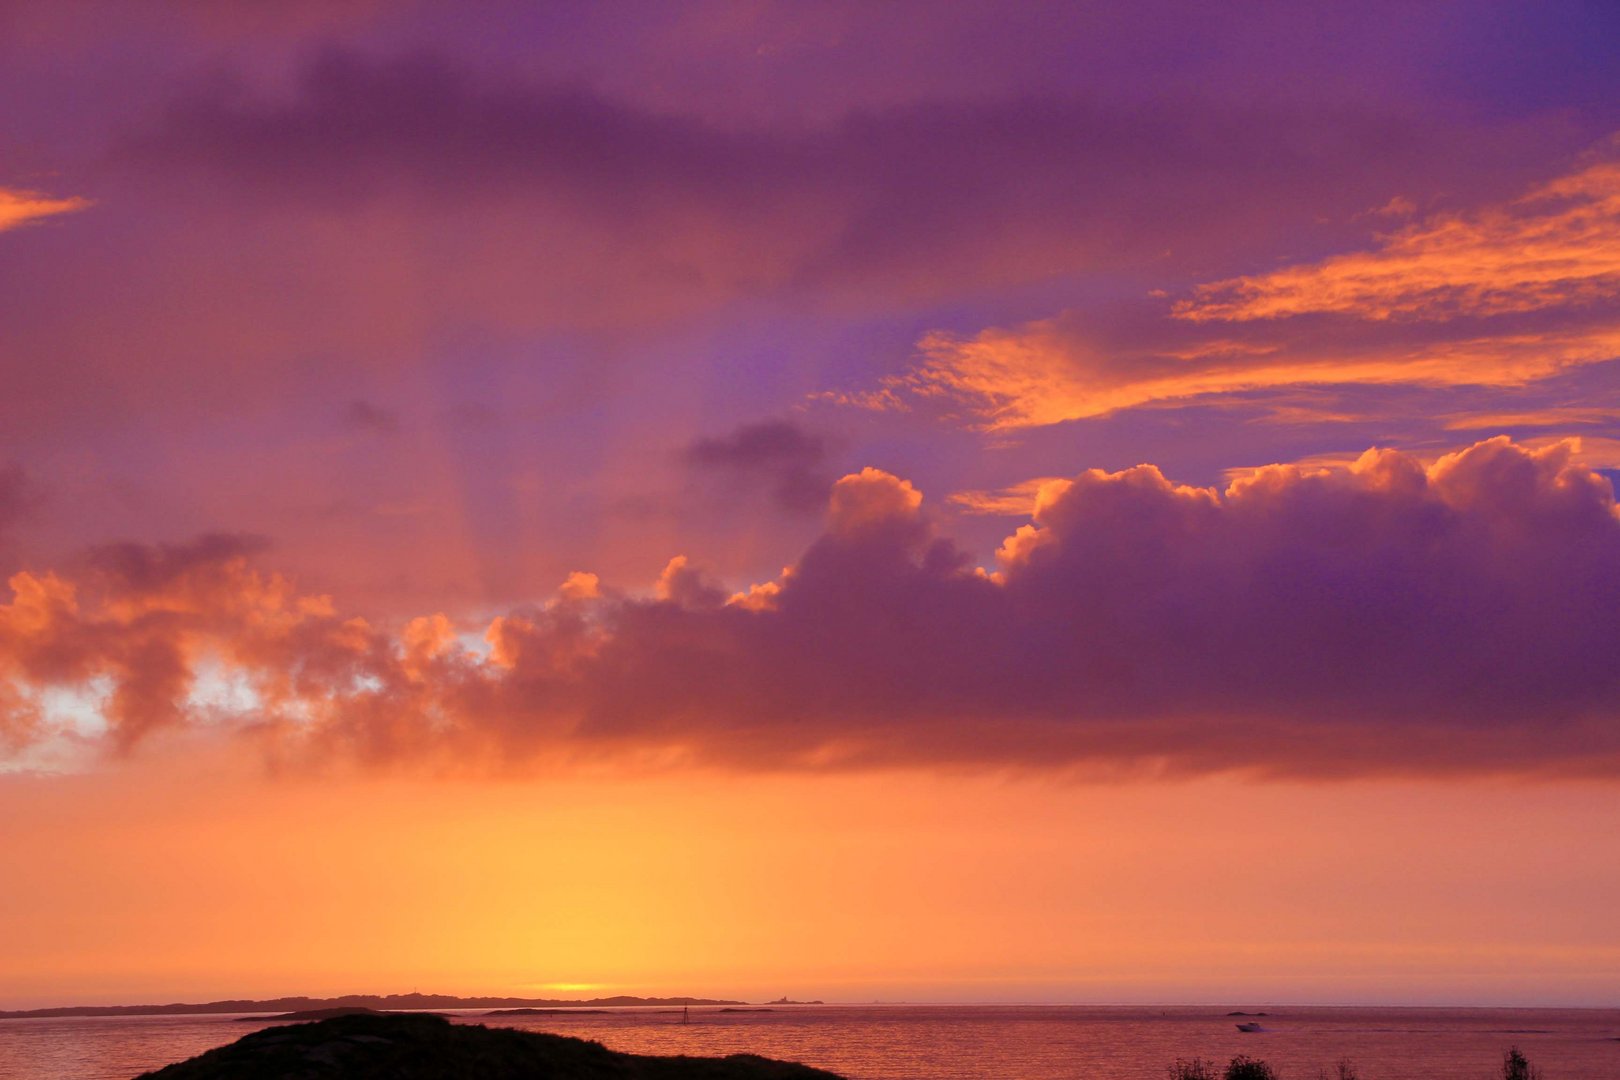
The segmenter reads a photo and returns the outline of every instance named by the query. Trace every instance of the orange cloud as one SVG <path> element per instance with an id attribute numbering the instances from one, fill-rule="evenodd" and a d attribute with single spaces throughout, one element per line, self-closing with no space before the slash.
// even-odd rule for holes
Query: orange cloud
<path id="1" fill-rule="evenodd" d="M 83 210 L 92 204 L 84 198 L 53 198 L 34 191 L 0 188 L 0 233 L 50 216 Z"/>
<path id="2" fill-rule="evenodd" d="M 892 382 L 917 396 L 948 399 L 966 406 L 974 426 L 991 431 L 1006 431 L 1103 416 L 1123 409 L 1238 392 L 1294 386 L 1336 384 L 1521 386 L 1573 366 L 1607 360 L 1620 354 L 1620 325 L 1549 332 L 1484 335 L 1418 343 L 1375 336 L 1243 342 L 1225 340 L 1163 349 L 1100 345 L 1072 317 L 1040 321 L 1012 329 L 991 328 L 967 339 L 936 332 L 921 341 L 922 364 Z"/>
<path id="3" fill-rule="evenodd" d="M 947 497 L 947 502 L 970 514 L 992 516 L 1005 516 L 1026 517 L 1033 513 L 1043 493 L 1050 485 L 1067 483 L 1062 477 L 1036 477 L 1001 489 L 991 490 L 967 490 L 953 493 Z"/>
<path id="4" fill-rule="evenodd" d="M 1499 430 L 1507 428 L 1565 428 L 1592 425 L 1611 424 L 1620 419 L 1620 409 L 1582 406 L 1550 406 L 1545 408 L 1517 411 L 1503 409 L 1460 413 L 1447 417 L 1444 426 L 1446 430 L 1462 431 Z"/>
<path id="5" fill-rule="evenodd" d="M 929 333 L 918 344 L 922 362 L 909 373 L 889 380 L 888 390 L 899 390 L 921 398 L 944 399 L 967 406 L 976 427 L 996 431 L 1044 426 L 1071 420 L 1098 416 L 1156 400 L 1258 385 L 1253 374 L 1235 382 L 1230 373 L 1180 371 L 1160 358 L 1115 354 L 1089 340 L 1066 319 L 1036 321 L 1011 330 L 991 328 L 966 338 L 942 332 Z"/>
<path id="6" fill-rule="evenodd" d="M 1605 161 L 1536 188 L 1519 200 L 1473 213 L 1436 217 L 1387 237 L 1376 250 L 1343 255 L 1258 276 L 1236 278 L 1204 285 L 1174 307 L 1176 317 L 1198 322 L 1274 319 L 1313 313 L 1340 313 L 1363 319 L 1447 319 L 1464 315 L 1499 315 L 1613 299 L 1620 291 L 1620 163 Z"/>
<path id="7" fill-rule="evenodd" d="M 1301 474 L 1321 473 L 1336 469 L 1346 469 L 1354 467 L 1364 456 L 1364 452 L 1345 452 L 1341 451 L 1311 455 L 1285 463 L 1277 462 L 1259 466 L 1239 466 L 1225 469 L 1222 474 L 1229 487 L 1241 481 L 1246 481 L 1265 471 L 1282 468 Z M 1410 455 L 1416 460 L 1425 460 L 1417 455 Z"/>
<path id="8" fill-rule="evenodd" d="M 1521 444 L 1533 450 L 1544 450 L 1561 445 L 1567 447 L 1571 460 L 1586 468 L 1608 470 L 1620 469 L 1620 438 L 1587 435 L 1574 437 L 1544 436 L 1519 440 Z"/>
<path id="9" fill-rule="evenodd" d="M 878 469 L 867 467 L 859 473 L 845 476 L 833 485 L 829 506 L 829 528 L 833 533 L 841 535 L 856 535 L 894 523 L 913 521 L 922 503 L 922 494 L 908 482 Z"/>
<path id="10" fill-rule="evenodd" d="M 938 401 L 980 430 L 1009 431 L 1107 415 L 1119 410 L 1234 393 L 1311 385 L 1520 386 L 1578 367 L 1620 357 L 1620 246 L 1620 163 L 1604 162 L 1540 186 L 1519 201 L 1471 213 L 1432 218 L 1384 239 L 1376 248 L 1270 273 L 1201 285 L 1163 317 L 1130 320 L 1077 313 L 964 335 L 936 331 L 921 337 L 913 369 L 881 381 L 883 400 Z M 827 399 L 854 402 L 850 394 Z"/>
<path id="11" fill-rule="evenodd" d="M 727 594 L 706 580 L 702 572 L 682 554 L 671 559 L 655 583 L 654 594 L 657 598 L 684 608 L 711 609 L 727 603 Z"/>
<path id="12" fill-rule="evenodd" d="M 560 587 L 559 592 L 565 598 L 575 600 L 586 600 L 600 596 L 600 577 L 594 573 L 581 571 L 572 571 Z"/>
<path id="13" fill-rule="evenodd" d="M 1512 444 L 1532 453 L 1554 453 L 1571 465 L 1587 470 L 1610 470 L 1620 467 L 1620 439 L 1590 435 L 1574 436 L 1560 433 L 1516 438 Z M 1308 455 L 1285 463 L 1227 468 L 1223 472 L 1229 491 L 1270 470 L 1282 469 L 1301 474 L 1325 474 L 1337 470 L 1352 470 L 1360 467 L 1369 452 L 1339 451 Z M 1527 427 L 1562 427 L 1570 421 L 1558 419 L 1555 412 L 1545 415 L 1534 413 L 1497 418 L 1518 423 L 1463 423 L 1446 425 L 1449 430 L 1470 430 L 1508 426 Z M 1404 451 L 1402 456 L 1427 468 L 1448 455 L 1454 455 L 1467 448 L 1445 447 L 1422 452 Z M 1488 445 L 1506 440 L 1507 436 L 1499 436 L 1481 445 Z"/>

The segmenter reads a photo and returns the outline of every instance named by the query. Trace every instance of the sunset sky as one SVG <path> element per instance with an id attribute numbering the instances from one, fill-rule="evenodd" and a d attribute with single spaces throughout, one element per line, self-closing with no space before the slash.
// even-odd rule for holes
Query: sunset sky
<path id="1" fill-rule="evenodd" d="M 1580 1004 L 1620 1002 L 1620 183 L 1620 7 L 1610 3 L 553 3 L 0 1 L 0 895 L 0 1007 L 362 992 L 986 1001 Z"/>

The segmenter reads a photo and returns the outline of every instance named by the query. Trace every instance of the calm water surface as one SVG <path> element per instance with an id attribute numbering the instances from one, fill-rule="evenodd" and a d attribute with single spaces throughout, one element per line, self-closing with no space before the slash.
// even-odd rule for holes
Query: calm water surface
<path id="1" fill-rule="evenodd" d="M 716 1055 L 745 1052 L 806 1062 L 860 1080 L 1164 1080 L 1168 1062 L 1198 1056 L 1223 1063 L 1238 1052 L 1265 1059 L 1286 1080 L 1312 1080 L 1343 1058 L 1354 1062 L 1362 1080 L 1497 1080 L 1504 1049 L 1518 1045 L 1548 1080 L 1620 1080 L 1620 1010 L 1524 1010 L 1268 1008 L 1262 1033 L 1240 1034 L 1221 1007 L 957 1006 L 825 1006 L 733 1013 L 693 1008 L 690 1023 L 680 1023 L 680 1012 L 641 1009 L 489 1019 L 488 1023 L 595 1039 L 612 1048 L 642 1053 Z M 7 1080 L 128 1080 L 145 1070 L 191 1056 L 268 1024 L 217 1016 L 0 1020 L 0 1078 Z M 454 1017 L 467 1023 L 486 1019 L 474 1010 Z"/>

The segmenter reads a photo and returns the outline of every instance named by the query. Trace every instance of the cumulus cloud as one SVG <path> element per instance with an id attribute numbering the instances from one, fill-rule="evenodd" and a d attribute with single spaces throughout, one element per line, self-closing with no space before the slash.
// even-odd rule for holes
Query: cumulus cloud
<path id="1" fill-rule="evenodd" d="M 111 745 L 125 750 L 160 728 L 174 726 L 188 719 L 184 700 L 195 679 L 193 663 L 205 645 L 216 646 L 231 655 L 248 644 L 291 600 L 286 582 L 250 571 L 246 557 L 258 544 L 227 536 L 206 536 L 190 544 L 154 547 L 123 543 L 91 551 L 80 581 L 69 580 L 52 573 L 17 572 L 10 580 L 13 602 L 0 608 L 0 675 L 7 683 L 13 719 L 26 715 L 30 729 L 38 729 L 43 712 L 41 693 L 51 689 L 80 689 L 99 680 L 111 687 L 100 715 Z"/>
<path id="2" fill-rule="evenodd" d="M 485 649 L 469 646 L 474 629 L 436 613 L 388 630 L 254 568 L 251 546 L 217 537 L 168 549 L 125 546 L 92 556 L 80 580 L 20 572 L 0 613 L 0 669 L 6 737 L 14 746 L 48 733 L 44 689 L 100 681 L 108 745 L 131 751 L 162 729 L 220 718 L 194 704 L 205 664 L 225 665 L 252 696 L 235 719 L 283 755 L 502 768 L 554 754 L 692 760 L 749 768 L 824 768 L 898 764 L 1134 768 L 1271 773 L 1620 772 L 1620 677 L 1612 658 L 1620 633 L 1620 520 L 1610 482 L 1574 460 L 1567 443 L 1531 450 L 1498 437 L 1427 463 L 1395 450 L 1370 450 L 1345 467 L 1269 466 L 1233 480 L 1224 491 L 1175 484 L 1149 464 L 1111 474 L 1094 470 L 1042 486 L 1030 521 L 1007 536 L 988 572 L 935 530 L 916 487 L 872 468 L 834 484 L 825 531 L 771 588 L 730 598 L 682 557 L 670 562 L 650 597 L 610 590 L 580 571 L 552 599 L 508 612 L 484 627 Z"/>

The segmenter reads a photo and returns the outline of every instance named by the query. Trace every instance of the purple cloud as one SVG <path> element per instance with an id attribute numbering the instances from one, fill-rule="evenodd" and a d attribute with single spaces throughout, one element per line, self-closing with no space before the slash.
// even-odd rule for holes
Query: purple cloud
<path id="1" fill-rule="evenodd" d="M 1369 451 L 1348 468 L 1266 467 L 1224 491 L 1175 485 L 1150 465 L 1045 484 L 1032 521 L 1006 538 L 988 574 L 933 528 L 915 487 L 873 468 L 834 484 L 825 532 L 777 582 L 731 599 L 683 558 L 670 563 L 654 597 L 638 599 L 577 573 L 553 601 L 508 612 L 487 628 L 488 655 L 467 649 L 445 616 L 422 617 L 395 631 L 373 625 L 252 569 L 238 545 L 215 542 L 99 559 L 100 585 L 81 591 L 51 576 L 14 578 L 15 602 L 0 610 L 0 653 L 14 698 L 50 681 L 107 678 L 114 744 L 132 748 L 153 730 L 190 720 L 191 656 L 219 656 L 257 696 L 250 725 L 285 758 L 342 753 L 380 764 L 403 760 L 512 765 L 557 754 L 698 759 L 747 769 L 957 765 L 1301 774 L 1545 772 L 1615 775 L 1620 769 L 1620 676 L 1611 659 L 1620 631 L 1620 517 L 1609 481 L 1573 461 L 1565 444 L 1534 451 L 1494 438 L 1427 465 L 1396 451 Z"/>
<path id="2" fill-rule="evenodd" d="M 826 473 L 827 446 L 824 439 L 789 421 L 777 420 L 744 424 L 725 436 L 698 438 L 682 451 L 684 460 L 695 469 L 735 484 L 766 486 L 781 509 L 797 512 L 813 512 L 823 507 L 831 478 Z"/>

